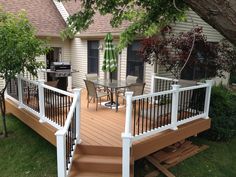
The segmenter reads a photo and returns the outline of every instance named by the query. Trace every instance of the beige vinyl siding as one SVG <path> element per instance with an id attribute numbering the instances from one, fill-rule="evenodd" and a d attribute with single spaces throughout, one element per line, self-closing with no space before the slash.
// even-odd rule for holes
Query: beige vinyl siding
<path id="1" fill-rule="evenodd" d="M 69 40 L 62 41 L 62 39 L 58 38 L 51 38 L 53 39 L 49 39 L 49 43 L 50 47 L 61 47 L 62 49 L 62 53 L 61 60 L 64 61 L 70 62 L 71 60 L 71 41 Z"/>
<path id="2" fill-rule="evenodd" d="M 71 44 L 70 40 L 61 41 L 63 40 L 59 38 L 48 38 L 47 40 L 49 44 L 50 47 L 58 47 L 62 48 L 61 61 L 63 61 L 70 62 L 71 60 Z M 40 79 L 47 80 L 46 75 L 46 73 L 44 72 L 39 72 L 38 74 L 38 78 Z M 41 62 L 45 63 L 45 67 L 46 65 L 46 55 L 41 55 L 43 56 L 37 57 L 37 61 L 41 61 Z"/>
<path id="3" fill-rule="evenodd" d="M 203 27 L 203 31 L 206 36 L 207 36 L 207 40 L 213 42 L 218 42 L 223 39 L 223 36 L 213 28 L 209 25 L 194 12 L 194 11 L 191 10 L 187 12 L 187 21 L 185 22 L 177 22 L 176 24 L 172 24 L 173 32 L 174 33 L 176 33 L 188 31 L 192 29 L 196 26 Z"/>
<path id="4" fill-rule="evenodd" d="M 85 74 L 87 74 L 87 40 L 83 40 L 79 38 L 74 38 L 76 39 L 73 39 L 71 44 L 72 58 L 71 62 L 72 66 L 72 69 L 77 70 L 80 72 L 73 73 L 72 76 L 72 83 L 73 87 L 84 87 L 84 83 L 83 79 L 85 79 Z"/>
<path id="5" fill-rule="evenodd" d="M 146 83 L 144 93 L 150 93 L 151 89 L 152 76 L 154 72 L 154 66 L 150 64 L 146 63 L 145 62 L 144 69 L 144 82 Z"/>
<path id="6" fill-rule="evenodd" d="M 106 73 L 102 71 L 102 69 L 104 58 L 105 44 L 104 40 L 100 40 L 99 42 L 99 46 L 103 46 L 102 51 L 100 48 L 99 53 L 99 69 L 98 67 L 99 74 L 98 74 L 100 78 L 106 78 Z"/>
<path id="7" fill-rule="evenodd" d="M 181 32 L 185 32 L 190 30 L 194 27 L 196 26 L 203 27 L 203 33 L 207 36 L 207 40 L 211 42 L 218 42 L 222 40 L 223 38 L 223 36 L 217 31 L 209 25 L 197 15 L 194 11 L 190 10 L 188 13 L 187 20 L 186 22 L 179 22 L 175 24 L 172 24 L 173 29 L 173 33 L 177 34 Z M 164 66 L 159 66 L 158 68 L 158 72 L 160 76 L 167 77 L 173 77 L 173 76 L 170 72 L 166 72 L 166 70 Z M 226 75 L 226 79 L 222 78 L 214 78 L 215 82 L 215 83 L 219 84 L 220 83 L 227 84 L 228 82 L 228 78 L 229 74 L 227 72 Z"/>
<path id="8" fill-rule="evenodd" d="M 120 56 L 120 78 L 121 80 L 125 80 L 126 79 L 127 67 L 127 48 L 124 48 L 121 53 Z"/>
<path id="9" fill-rule="evenodd" d="M 1 79 L 0 80 L 0 89 L 2 90 L 4 88 L 5 84 L 5 80 Z"/>

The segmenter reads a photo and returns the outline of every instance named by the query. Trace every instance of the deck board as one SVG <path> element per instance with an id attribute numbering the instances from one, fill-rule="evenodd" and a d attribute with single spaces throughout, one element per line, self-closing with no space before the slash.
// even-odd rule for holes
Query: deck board
<path id="1" fill-rule="evenodd" d="M 84 90 L 82 91 L 81 104 L 81 133 L 82 145 L 102 146 L 106 146 L 121 147 L 121 133 L 122 133 L 124 129 L 125 119 L 125 108 L 120 108 L 117 113 L 114 109 L 106 108 L 102 106 L 98 105 L 98 110 L 96 111 L 95 107 L 95 103 L 90 103 L 89 108 L 87 108 L 87 104 L 86 91 Z M 105 101 L 107 100 L 103 100 L 101 101 Z"/>

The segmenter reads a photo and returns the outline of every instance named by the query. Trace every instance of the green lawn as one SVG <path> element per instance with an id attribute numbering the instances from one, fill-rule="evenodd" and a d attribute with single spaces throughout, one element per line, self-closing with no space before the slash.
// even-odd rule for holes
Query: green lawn
<path id="1" fill-rule="evenodd" d="M 169 170 L 178 177 L 236 177 L 236 138 L 233 139 L 233 141 L 226 143 L 211 142 L 201 138 L 194 138 L 193 140 L 195 143 L 206 144 L 210 146 L 208 149 L 201 153 L 196 155 L 191 158 L 186 160 L 177 166 L 172 168 Z M 137 162 L 135 168 L 137 173 L 136 174 L 137 177 L 141 177 L 149 171 L 155 168 L 145 160 L 141 160 Z"/>
<path id="2" fill-rule="evenodd" d="M 57 172 L 56 169 L 56 148 L 38 135 L 32 130 L 22 123 L 19 120 L 12 116 L 8 116 L 7 123 L 9 134 L 9 138 L 0 139 L 0 176 L 3 177 L 55 177 Z M 2 121 L 0 118 L 0 130 L 2 130 Z"/>
<path id="3" fill-rule="evenodd" d="M 8 128 L 10 132 L 9 137 L 5 139 L 0 139 L 0 177 L 52 177 L 56 176 L 56 148 L 39 136 L 29 128 L 22 123 L 17 119 L 9 115 L 7 122 Z M 199 138 L 194 138 L 194 142 L 209 145 L 209 149 L 183 162 L 170 170 L 178 177 L 236 177 L 236 138 L 232 141 L 228 143 L 220 143 L 212 142 Z M 136 173 L 136 177 L 142 177 L 146 173 L 155 168 L 145 160 L 140 160 L 135 164 Z M 0 120 L 0 127 L 2 126 L 2 122 Z"/>

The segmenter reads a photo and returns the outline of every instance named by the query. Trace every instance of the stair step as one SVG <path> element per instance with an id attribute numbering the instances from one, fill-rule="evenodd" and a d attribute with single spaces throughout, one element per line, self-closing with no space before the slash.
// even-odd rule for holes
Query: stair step
<path id="1" fill-rule="evenodd" d="M 111 156 L 122 156 L 122 148 L 120 147 L 114 147 L 98 146 L 91 146 L 81 145 L 77 145 L 76 152 L 80 154 L 96 155 Z"/>
<path id="2" fill-rule="evenodd" d="M 75 174 L 70 173 L 69 177 L 120 177 L 123 175 L 120 173 L 108 173 L 92 172 L 77 172 L 79 173 Z"/>
<path id="3" fill-rule="evenodd" d="M 78 171 L 82 171 L 101 172 L 109 172 L 118 173 L 122 171 L 122 158 L 117 156 L 108 156 L 90 155 L 83 155 L 79 154 L 81 155 L 76 155 L 73 164 L 74 162 L 74 168 L 78 169 Z"/>

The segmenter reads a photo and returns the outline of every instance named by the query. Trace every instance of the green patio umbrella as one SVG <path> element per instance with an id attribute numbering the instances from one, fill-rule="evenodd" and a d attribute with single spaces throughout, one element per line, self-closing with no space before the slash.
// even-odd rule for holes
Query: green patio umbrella
<path id="1" fill-rule="evenodd" d="M 117 69 L 117 57 L 116 52 L 114 48 L 113 42 L 113 38 L 111 34 L 112 33 L 108 33 L 105 38 L 105 46 L 104 59 L 102 69 L 105 72 L 109 72 L 111 81 L 112 81 L 112 72 L 115 72 Z"/>

